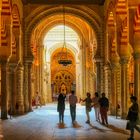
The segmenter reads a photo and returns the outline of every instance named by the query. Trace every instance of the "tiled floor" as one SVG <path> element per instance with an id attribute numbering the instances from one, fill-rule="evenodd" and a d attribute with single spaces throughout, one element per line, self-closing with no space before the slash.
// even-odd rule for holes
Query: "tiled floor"
<path id="1" fill-rule="evenodd" d="M 27 114 L 22 116 L 14 117 L 11 119 L 0 121 L 0 139 L 3 140 L 126 140 L 129 136 L 129 132 L 125 130 L 125 126 L 126 122 L 125 120 L 117 119 L 113 116 L 109 116 L 109 125 L 108 127 L 104 126 L 99 123 L 95 121 L 94 110 L 92 110 L 90 114 L 91 118 L 91 123 L 90 125 L 85 123 L 86 119 L 85 110 L 84 111 L 84 106 L 78 105 L 77 106 L 77 123 L 74 127 L 71 123 L 71 120 L 69 111 L 69 107 L 68 103 L 66 106 L 65 115 L 65 124 L 63 125 L 58 123 L 58 112 L 56 111 L 57 105 L 55 104 L 49 104 L 38 109 L 34 109 L 33 112 Z M 135 140 L 140 140 L 140 133 L 139 133 L 135 131 Z"/>

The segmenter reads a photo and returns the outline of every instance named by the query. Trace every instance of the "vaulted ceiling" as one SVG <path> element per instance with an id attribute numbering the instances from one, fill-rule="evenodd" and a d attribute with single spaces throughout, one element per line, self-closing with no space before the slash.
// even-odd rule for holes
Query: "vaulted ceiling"
<path id="1" fill-rule="evenodd" d="M 67 0 L 69 1 L 65 0 L 23 0 L 21 1 L 25 4 L 31 3 L 32 4 L 79 4 L 77 5 L 81 4 L 85 4 L 84 5 L 88 4 L 92 4 L 103 5 L 105 1 L 106 0 Z"/>

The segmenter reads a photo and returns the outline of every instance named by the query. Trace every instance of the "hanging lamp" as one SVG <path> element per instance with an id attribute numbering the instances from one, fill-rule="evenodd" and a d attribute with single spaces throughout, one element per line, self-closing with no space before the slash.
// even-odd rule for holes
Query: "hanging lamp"
<path id="1" fill-rule="evenodd" d="M 68 59 L 68 52 L 66 44 L 66 36 L 65 23 L 65 9 L 63 5 L 63 27 L 64 25 L 63 32 L 63 43 L 62 50 L 61 50 L 59 58 L 58 63 L 64 66 L 68 66 L 68 65 L 72 64 L 72 60 Z"/>

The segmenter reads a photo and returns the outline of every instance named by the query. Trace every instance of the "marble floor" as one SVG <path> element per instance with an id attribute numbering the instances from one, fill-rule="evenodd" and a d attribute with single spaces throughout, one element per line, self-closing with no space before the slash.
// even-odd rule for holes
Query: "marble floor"
<path id="1" fill-rule="evenodd" d="M 58 113 L 56 110 L 57 106 L 56 103 L 52 103 L 54 104 L 49 104 L 40 108 L 36 109 L 33 109 L 33 112 L 31 112 L 22 116 L 20 116 L 12 117 L 12 119 L 4 120 L 0 120 L 0 140 L 125 140 L 129 137 L 129 133 L 126 129 L 125 131 L 126 120 L 122 120 L 113 116 L 109 116 L 109 124 L 108 126 L 104 126 L 98 122 L 96 121 L 95 120 L 94 111 L 93 109 L 90 113 L 91 120 L 91 124 L 86 124 L 85 121 L 86 121 L 85 108 L 79 104 L 77 106 L 77 124 L 73 126 L 71 122 L 70 114 L 69 110 L 69 106 L 70 105 L 66 104 L 65 117 L 65 123 L 63 124 L 59 124 L 58 121 Z M 140 133 L 139 133 L 135 131 L 135 140 L 140 140 Z"/>

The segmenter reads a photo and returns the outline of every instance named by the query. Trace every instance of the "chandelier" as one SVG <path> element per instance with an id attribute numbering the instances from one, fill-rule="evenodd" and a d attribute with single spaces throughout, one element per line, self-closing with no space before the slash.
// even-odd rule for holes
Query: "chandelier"
<path id="1" fill-rule="evenodd" d="M 64 39 L 63 38 L 63 43 L 62 50 L 61 50 L 59 58 L 58 63 L 64 66 L 68 66 L 68 65 L 72 64 L 72 60 L 68 59 L 68 52 L 66 44 L 66 40 L 65 31 L 65 10 L 63 5 L 63 28 L 64 26 L 63 33 L 64 31 L 63 35 Z"/>

